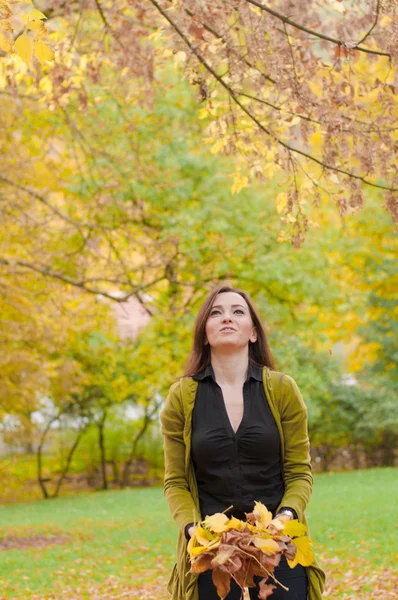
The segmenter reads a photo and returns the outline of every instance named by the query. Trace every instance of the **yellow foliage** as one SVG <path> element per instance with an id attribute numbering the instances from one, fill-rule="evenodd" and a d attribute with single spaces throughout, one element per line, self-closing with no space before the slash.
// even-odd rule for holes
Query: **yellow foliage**
<path id="1" fill-rule="evenodd" d="M 241 520 L 234 517 L 231 517 L 228 523 L 227 522 L 226 530 L 235 529 L 239 531 L 243 530 L 245 528 L 246 524 L 242 521 Z"/>
<path id="2" fill-rule="evenodd" d="M 36 58 L 38 59 L 40 63 L 45 63 L 43 62 L 49 61 L 50 62 L 54 60 L 54 53 L 51 47 L 47 44 L 41 40 L 37 40 L 34 45 L 34 50 Z"/>
<path id="3" fill-rule="evenodd" d="M 254 539 L 254 545 L 260 549 L 260 550 L 267 555 L 272 555 L 280 551 L 279 546 L 276 541 L 270 538 L 256 537 Z"/>
<path id="4" fill-rule="evenodd" d="M 248 177 L 241 174 L 241 173 L 237 173 L 233 175 L 234 179 L 231 189 L 232 194 L 234 194 L 238 193 L 243 189 L 248 187 L 249 186 L 249 182 Z"/>
<path id="5" fill-rule="evenodd" d="M 298 522 L 298 520 L 290 520 L 285 523 L 283 531 L 284 534 L 292 538 L 304 535 L 305 534 L 307 529 L 306 526 L 301 523 Z"/>
<path id="6" fill-rule="evenodd" d="M 28 16 L 31 20 L 45 20 L 47 19 L 46 15 L 39 10 L 35 8 L 34 8 L 29 11 Z"/>
<path id="7" fill-rule="evenodd" d="M 35 31 L 43 31 L 44 33 L 45 29 L 44 24 L 39 20 L 31 20 L 26 23 L 27 30 L 28 29 Z"/>
<path id="8" fill-rule="evenodd" d="M 272 513 L 260 502 L 255 502 L 253 513 L 255 517 L 256 521 L 256 526 L 261 529 L 266 529 L 271 522 L 273 518 Z"/>
<path id="9" fill-rule="evenodd" d="M 221 513 L 215 513 L 214 515 L 208 516 L 204 519 L 204 523 L 207 528 L 214 532 L 219 533 L 226 531 L 226 526 L 229 520 L 225 514 Z"/>
<path id="10" fill-rule="evenodd" d="M 4 51 L 5 52 L 11 52 L 12 50 L 12 44 L 10 40 L 2 33 L 0 31 L 0 50 Z"/>
<path id="11" fill-rule="evenodd" d="M 31 38 L 26 34 L 22 34 L 16 39 L 14 46 L 16 52 L 20 58 L 24 61 L 27 66 L 29 66 L 33 53 L 33 42 Z"/>
<path id="12" fill-rule="evenodd" d="M 298 564 L 300 564 L 305 567 L 311 565 L 314 561 L 314 553 L 311 548 L 312 542 L 308 536 L 303 536 L 294 540 L 294 545 L 295 543 L 297 549 L 295 557 L 293 560 L 287 560 L 290 567 L 293 568 Z"/>

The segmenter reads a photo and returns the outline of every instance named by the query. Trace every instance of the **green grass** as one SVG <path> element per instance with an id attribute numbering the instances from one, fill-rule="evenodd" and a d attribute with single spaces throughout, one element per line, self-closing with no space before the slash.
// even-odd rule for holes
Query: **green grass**
<path id="1" fill-rule="evenodd" d="M 100 582 L 114 575 L 121 583 L 148 584 L 161 573 L 166 576 L 174 560 L 176 528 L 170 517 L 161 487 L 82 494 L 46 501 L 0 506 L 0 538 L 11 535 L 27 537 L 40 533 L 60 533 L 72 537 L 67 544 L 49 546 L 45 549 L 8 550 L 0 552 L 0 600 L 23 600 L 44 595 L 50 590 L 61 589 L 64 585 L 79 586 L 84 581 Z M 380 569 L 394 564 L 397 558 L 398 542 L 396 527 L 398 520 L 398 469 L 385 468 L 348 472 L 316 475 L 313 496 L 307 511 L 312 537 L 321 558 L 336 559 L 347 569 L 353 557 L 361 559 L 361 564 Z"/>

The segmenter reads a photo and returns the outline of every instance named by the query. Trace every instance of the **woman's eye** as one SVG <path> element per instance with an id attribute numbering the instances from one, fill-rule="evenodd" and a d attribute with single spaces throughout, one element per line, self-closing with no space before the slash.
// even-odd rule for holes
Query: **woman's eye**
<path id="1" fill-rule="evenodd" d="M 233 312 L 235 313 L 244 314 L 243 310 L 239 309 L 237 309 Z"/>
<path id="2" fill-rule="evenodd" d="M 211 311 L 210 315 L 212 316 L 218 314 L 220 314 L 220 311 L 218 310 L 213 310 L 215 311 Z"/>

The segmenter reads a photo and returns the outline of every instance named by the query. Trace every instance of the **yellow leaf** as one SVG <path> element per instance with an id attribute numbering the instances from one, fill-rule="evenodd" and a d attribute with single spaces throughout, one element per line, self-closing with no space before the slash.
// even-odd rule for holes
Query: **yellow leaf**
<path id="1" fill-rule="evenodd" d="M 282 532 L 286 535 L 292 538 L 300 536 L 302 536 L 306 533 L 307 527 L 301 523 L 299 523 L 297 519 L 293 520 L 287 521 Z"/>
<path id="2" fill-rule="evenodd" d="M 190 543 L 193 538 L 192 537 L 188 544 L 187 548 L 190 556 L 192 558 L 196 557 L 203 553 L 208 551 L 206 546 L 200 546 L 202 545 L 196 546 L 190 545 Z"/>
<path id="3" fill-rule="evenodd" d="M 36 31 L 40 30 L 44 30 L 44 24 L 39 20 L 31 20 L 33 21 L 29 21 L 26 23 L 26 27 L 31 30 Z"/>
<path id="4" fill-rule="evenodd" d="M 280 550 L 279 546 L 276 541 L 270 538 L 269 539 L 265 539 L 260 537 L 255 537 L 254 540 L 254 545 L 260 549 L 264 554 L 268 555 L 272 555 L 278 552 L 280 552 Z"/>
<path id="5" fill-rule="evenodd" d="M 13 29 L 9 21 L 4 19 L 2 20 L 0 20 L 0 30 L 12 32 L 13 30 Z"/>
<path id="6" fill-rule="evenodd" d="M 54 60 L 54 53 L 52 49 L 49 45 L 39 40 L 36 41 L 34 47 L 36 59 L 37 58 L 41 64 L 46 61 L 50 61 L 50 62 Z"/>
<path id="7" fill-rule="evenodd" d="M 179 51 L 174 55 L 174 59 L 175 63 L 182 63 L 186 61 L 187 56 L 185 52 L 183 51 Z"/>
<path id="8" fill-rule="evenodd" d="M 261 526 L 262 528 L 266 528 L 271 522 L 273 518 L 272 513 L 267 509 L 265 505 L 260 502 L 255 502 L 253 513 L 256 519 L 257 526 Z"/>
<path id="9" fill-rule="evenodd" d="M 227 525 L 227 530 L 234 529 L 238 530 L 239 531 L 243 530 L 246 526 L 246 524 L 242 521 L 234 517 L 231 517 Z"/>
<path id="10" fill-rule="evenodd" d="M 247 188 L 249 186 L 249 182 L 248 177 L 242 175 L 238 173 L 234 175 L 234 181 L 232 187 L 231 185 L 231 190 L 232 194 L 235 194 L 240 192 L 243 188 Z"/>
<path id="11" fill-rule="evenodd" d="M 276 209 L 279 214 L 284 210 L 287 204 L 287 194 L 283 192 L 281 192 L 277 195 L 276 200 L 276 204 L 275 202 Z"/>
<path id="12" fill-rule="evenodd" d="M 32 20 L 41 19 L 47 19 L 46 15 L 37 9 L 33 8 L 28 14 L 28 15 Z"/>
<path id="13" fill-rule="evenodd" d="M 21 59 L 29 66 L 32 57 L 33 51 L 33 42 L 29 36 L 25 34 L 21 34 L 16 40 L 14 46 L 16 52 Z"/>
<path id="14" fill-rule="evenodd" d="M 11 42 L 5 35 L 0 32 L 0 50 L 4 51 L 5 52 L 11 52 L 12 50 L 12 46 Z"/>
<path id="15" fill-rule="evenodd" d="M 195 536 L 199 544 L 207 546 L 209 543 L 215 539 L 215 537 L 210 531 L 198 526 L 196 530 L 195 531 Z"/>
<path id="16" fill-rule="evenodd" d="M 303 566 L 310 566 L 314 561 L 314 553 L 311 549 L 312 542 L 308 536 L 303 536 L 294 540 L 297 550 L 295 558 L 292 560 L 286 560 L 291 568 L 294 568 L 297 564 L 301 564 Z"/>
<path id="17" fill-rule="evenodd" d="M 225 144 L 225 138 L 220 138 L 220 139 L 216 141 L 213 145 L 210 150 L 210 152 L 214 154 L 217 153 L 224 148 Z"/>
<path id="18" fill-rule="evenodd" d="M 204 524 L 212 531 L 217 533 L 221 533 L 226 530 L 226 526 L 229 520 L 225 514 L 221 513 L 215 513 L 214 515 L 208 516 L 204 519 Z"/>
<path id="19" fill-rule="evenodd" d="M 220 537 L 213 536 L 211 532 L 207 531 L 199 526 L 195 531 L 194 535 L 190 539 L 187 546 L 188 551 L 191 559 L 196 557 L 205 552 L 207 552 L 216 548 L 220 545 Z"/>

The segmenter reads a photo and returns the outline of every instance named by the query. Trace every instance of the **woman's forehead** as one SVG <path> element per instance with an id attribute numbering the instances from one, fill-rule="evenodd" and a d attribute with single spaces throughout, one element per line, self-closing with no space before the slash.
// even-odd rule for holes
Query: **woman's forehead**
<path id="1" fill-rule="evenodd" d="M 235 292 L 224 292 L 217 295 L 214 300 L 212 306 L 230 307 L 234 305 L 239 305 L 248 308 L 246 300 L 239 294 Z"/>

